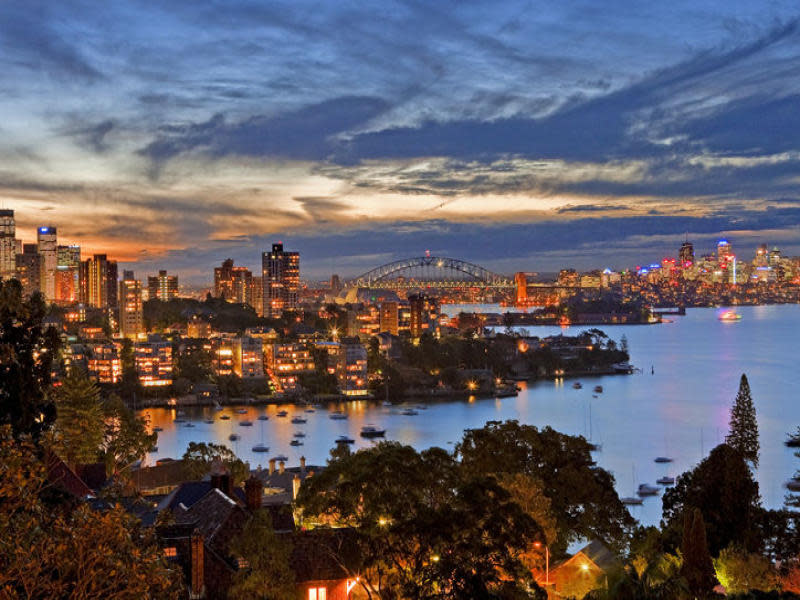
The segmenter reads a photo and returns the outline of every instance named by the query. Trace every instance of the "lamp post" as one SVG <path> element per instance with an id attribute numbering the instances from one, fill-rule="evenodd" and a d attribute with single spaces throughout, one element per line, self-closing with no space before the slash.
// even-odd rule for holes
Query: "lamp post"
<path id="1" fill-rule="evenodd" d="M 545 554 L 546 568 L 546 577 L 545 586 L 548 586 L 550 584 L 549 579 L 549 547 L 544 543 Z M 542 542 L 535 542 L 534 545 L 537 549 L 542 548 L 543 545 Z"/>

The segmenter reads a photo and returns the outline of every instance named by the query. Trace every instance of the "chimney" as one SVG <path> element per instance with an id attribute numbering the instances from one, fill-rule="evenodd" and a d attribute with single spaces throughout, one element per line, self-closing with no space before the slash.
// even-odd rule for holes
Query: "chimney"
<path id="1" fill-rule="evenodd" d="M 273 475 L 275 471 L 276 460 L 274 458 L 269 460 L 269 469 L 268 471 L 269 475 Z"/>
<path id="2" fill-rule="evenodd" d="M 249 511 L 253 512 L 261 508 L 263 487 L 260 479 L 254 475 L 252 475 L 245 481 L 245 494 L 246 506 Z"/>
<path id="3" fill-rule="evenodd" d="M 231 475 L 224 468 L 221 472 L 211 473 L 211 487 L 219 490 L 230 498 L 233 498 L 233 488 Z"/>
<path id="4" fill-rule="evenodd" d="M 195 529 L 190 538 L 190 599 L 200 599 L 205 597 L 204 572 L 204 544 L 203 537 L 199 530 Z"/>
<path id="5" fill-rule="evenodd" d="M 306 458 L 303 456 L 301 456 L 300 459 L 300 465 L 301 471 L 305 471 L 306 465 Z"/>
<path id="6" fill-rule="evenodd" d="M 281 475 L 285 473 L 285 463 L 284 461 L 280 461 L 279 464 L 279 474 L 281 474 Z"/>
<path id="7" fill-rule="evenodd" d="M 296 499 L 300 489 L 301 481 L 299 475 L 295 474 L 292 483 L 293 499 Z"/>

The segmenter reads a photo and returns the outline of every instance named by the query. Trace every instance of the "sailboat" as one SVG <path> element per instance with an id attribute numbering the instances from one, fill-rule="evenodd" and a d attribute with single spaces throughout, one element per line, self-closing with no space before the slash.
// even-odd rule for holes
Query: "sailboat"
<path id="1" fill-rule="evenodd" d="M 587 441 L 589 445 L 591 451 L 598 452 L 602 450 L 602 443 L 592 441 L 593 431 L 592 424 L 592 420 L 591 401 L 588 404 L 588 415 L 589 431 L 589 435 Z"/>
<path id="2" fill-rule="evenodd" d="M 635 495 L 621 498 L 621 502 L 625 505 L 643 505 L 643 500 L 639 495 Z M 635 467 L 632 464 L 632 479 L 634 487 L 636 487 Z"/>
<path id="3" fill-rule="evenodd" d="M 264 424 L 262 420 L 260 428 L 260 442 L 252 447 L 251 450 L 258 453 L 268 452 L 269 448 L 264 442 Z"/>

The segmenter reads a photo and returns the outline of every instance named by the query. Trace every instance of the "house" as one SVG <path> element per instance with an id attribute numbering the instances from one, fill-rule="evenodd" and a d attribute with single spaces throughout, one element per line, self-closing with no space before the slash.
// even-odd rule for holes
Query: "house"
<path id="1" fill-rule="evenodd" d="M 549 585 L 546 585 L 545 575 L 539 576 L 537 583 L 548 590 L 548 598 L 582 598 L 590 591 L 607 585 L 607 577 L 609 573 L 621 567 L 621 562 L 602 542 L 595 540 L 577 552 L 569 558 L 551 567 L 549 573 Z"/>

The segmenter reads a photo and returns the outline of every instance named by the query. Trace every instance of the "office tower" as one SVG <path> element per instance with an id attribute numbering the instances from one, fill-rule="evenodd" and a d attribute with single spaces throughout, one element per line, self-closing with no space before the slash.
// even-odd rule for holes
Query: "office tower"
<path id="1" fill-rule="evenodd" d="M 338 274 L 333 274 L 330 279 L 330 285 L 331 293 L 335 295 L 342 291 L 343 287 L 340 278 Z"/>
<path id="2" fill-rule="evenodd" d="M 728 261 L 732 258 L 733 254 L 732 248 L 728 241 L 724 239 L 718 240 L 717 249 L 717 259 L 720 264 L 726 265 Z"/>
<path id="3" fill-rule="evenodd" d="M 688 268 L 694 264 L 694 253 L 693 244 L 687 240 L 681 244 L 679 251 L 679 263 L 682 268 Z"/>
<path id="4" fill-rule="evenodd" d="M 396 302 L 383 302 L 380 306 L 379 322 L 380 332 L 387 332 L 393 335 L 398 335 L 399 327 L 399 304 Z"/>
<path id="5" fill-rule="evenodd" d="M 759 267 L 766 267 L 768 263 L 768 250 L 766 244 L 760 244 L 756 249 L 755 257 L 753 263 L 754 266 Z"/>
<path id="6" fill-rule="evenodd" d="M 17 254 L 15 258 L 15 265 L 16 277 L 20 282 L 22 286 L 24 295 L 28 296 L 41 291 L 41 267 L 42 259 L 38 252 L 38 248 L 36 244 L 24 244 L 22 253 Z"/>
<path id="7" fill-rule="evenodd" d="M 425 321 L 424 315 L 427 302 L 425 296 L 422 294 L 417 294 L 408 296 L 409 308 L 409 326 L 411 337 L 415 339 L 420 337 L 422 333 L 423 325 Z"/>
<path id="8" fill-rule="evenodd" d="M 38 227 L 37 234 L 37 241 L 38 251 L 42 258 L 41 290 L 48 301 L 54 301 L 56 297 L 57 246 L 57 227 L 47 226 Z"/>
<path id="9" fill-rule="evenodd" d="M 223 298 L 230 302 L 242 304 L 251 304 L 252 280 L 252 272 L 245 267 L 240 267 L 234 266 L 234 262 L 231 258 L 224 260 L 221 266 L 214 269 L 214 296 Z"/>
<path id="10" fill-rule="evenodd" d="M 272 244 L 272 252 L 263 252 L 262 257 L 263 297 L 263 316 L 273 318 L 280 317 L 284 310 L 296 310 L 298 306 L 299 284 L 299 252 L 284 252 L 283 243 Z"/>
<path id="11" fill-rule="evenodd" d="M 773 267 L 777 267 L 781 262 L 781 252 L 778 247 L 773 247 L 773 249 L 769 252 L 768 261 L 769 266 Z"/>
<path id="12" fill-rule="evenodd" d="M 81 257 L 81 251 L 80 246 L 71 245 L 69 246 L 58 246 L 57 251 L 57 262 L 56 281 L 55 300 L 63 304 L 70 304 L 78 301 L 79 291 L 79 276 Z"/>
<path id="13" fill-rule="evenodd" d="M 143 315 L 142 288 L 141 282 L 135 279 L 133 271 L 124 271 L 122 280 L 119 283 L 119 329 L 122 336 L 127 338 L 134 339 L 144 332 Z"/>
<path id="14" fill-rule="evenodd" d="M 17 243 L 15 236 L 15 224 L 14 211 L 10 209 L 0 209 L 0 279 L 4 280 L 12 278 L 16 276 L 16 265 Z"/>
<path id="15" fill-rule="evenodd" d="M 106 254 L 96 254 L 92 258 L 80 263 L 79 275 L 80 279 L 79 288 L 79 301 L 97 308 L 113 308 L 117 306 L 118 293 L 117 286 L 117 261 L 108 261 Z"/>
<path id="16" fill-rule="evenodd" d="M 168 275 L 167 270 L 160 270 L 157 276 L 148 276 L 148 299 L 152 300 L 156 299 L 165 302 L 177 298 L 178 292 L 178 277 L 174 275 Z"/>

